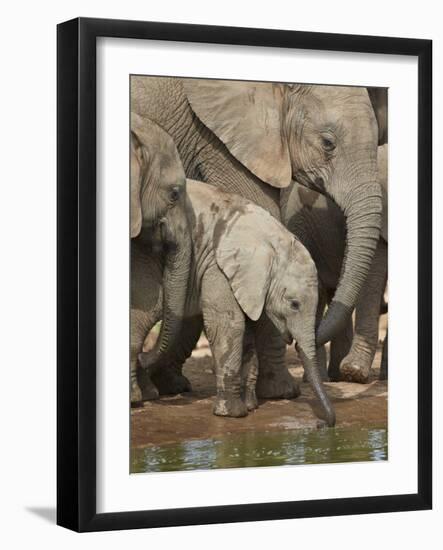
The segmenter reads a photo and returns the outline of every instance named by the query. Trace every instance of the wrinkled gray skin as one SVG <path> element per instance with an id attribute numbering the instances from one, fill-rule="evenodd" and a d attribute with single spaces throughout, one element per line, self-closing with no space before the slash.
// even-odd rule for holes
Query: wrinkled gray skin
<path id="1" fill-rule="evenodd" d="M 330 380 L 335 381 L 342 380 L 363 383 L 367 383 L 378 340 L 378 329 L 380 310 L 387 277 L 387 144 L 378 147 L 378 179 L 382 187 L 384 200 L 382 230 L 370 270 L 357 301 L 354 333 L 351 318 L 343 331 L 332 340 L 328 375 Z M 333 202 L 323 195 L 303 187 L 294 182 L 282 192 L 282 221 L 301 241 L 309 251 L 316 265 L 322 290 L 320 294 L 320 311 L 330 301 L 339 283 L 342 264 L 345 253 L 346 233 L 345 220 L 342 213 Z M 324 376 L 322 361 L 326 358 L 325 350 L 319 350 L 320 369 Z M 387 374 L 382 370 L 380 377 L 385 378 Z"/>
<path id="2" fill-rule="evenodd" d="M 144 118 L 156 120 L 173 138 L 179 151 L 187 176 L 203 180 L 229 192 L 235 192 L 263 207 L 279 219 L 279 190 L 261 181 L 232 155 L 214 133 L 202 124 L 191 108 L 185 95 L 181 80 L 165 78 L 152 78 L 132 77 L 131 82 L 131 108 Z M 297 390 L 284 362 L 286 348 L 285 344 L 272 324 L 268 323 L 267 327 L 264 331 L 271 350 L 266 357 L 265 352 L 261 353 L 260 374 L 257 385 L 257 394 L 264 398 L 289 398 L 297 396 Z M 188 338 L 181 342 L 177 349 L 176 357 L 170 360 L 181 363 L 191 354 L 194 333 L 199 330 L 196 326 Z M 147 400 L 152 393 L 152 398 L 156 398 L 155 391 L 151 388 L 149 392 L 143 392 Z M 151 314 L 148 322 L 143 323 L 146 328 L 151 325 L 153 317 Z M 155 302 L 154 298 L 150 297 L 149 302 Z M 155 282 L 154 287 L 159 283 Z"/>
<path id="3" fill-rule="evenodd" d="M 324 419 L 329 426 L 335 425 L 335 413 L 320 379 L 316 361 L 315 322 L 318 300 L 318 280 L 315 265 L 305 247 L 270 214 L 253 203 L 237 195 L 226 193 L 205 183 L 188 180 L 186 201 L 192 237 L 192 269 L 185 312 L 185 326 L 202 316 L 205 329 L 215 362 L 217 391 L 214 413 L 221 416 L 242 417 L 257 406 L 255 387 L 260 361 L 260 346 L 255 346 L 258 357 L 254 356 L 254 346 L 250 346 L 251 339 L 262 339 L 268 317 L 288 344 L 295 340 L 309 380 L 321 404 Z M 158 361 L 165 363 L 164 357 L 148 352 L 139 355 L 140 365 L 150 373 L 159 369 Z"/>
<path id="4" fill-rule="evenodd" d="M 172 136 L 178 148 L 187 176 L 207 182 L 251 200 L 279 218 L 279 189 L 289 186 L 292 178 L 308 188 L 317 190 L 331 197 L 344 213 L 347 230 L 347 252 L 340 280 L 326 316 L 319 325 L 317 343 L 323 344 L 344 328 L 356 303 L 376 250 L 381 222 L 381 190 L 376 178 L 376 157 L 378 138 L 377 123 L 368 93 L 364 88 L 272 84 L 266 83 L 143 77 L 132 77 L 132 107 L 139 115 L 155 120 Z"/>
<path id="5" fill-rule="evenodd" d="M 131 404 L 136 405 L 143 401 L 158 398 L 160 394 L 175 394 L 190 390 L 190 383 L 181 373 L 183 363 L 189 357 L 202 329 L 199 319 L 187 320 L 185 329 L 180 331 L 189 274 L 189 265 L 191 246 L 186 216 L 183 210 L 185 187 L 183 167 L 176 148 L 169 135 L 155 123 L 132 112 L 131 153 L 131 395 Z M 260 353 L 260 373 L 257 383 L 257 394 L 264 398 L 290 398 L 298 396 L 298 389 L 286 368 L 284 359 L 286 347 L 274 325 L 266 318 L 261 323 L 262 339 L 258 345 Z M 151 376 L 137 368 L 137 358 L 152 327 L 162 318 L 161 334 L 153 353 L 158 355 L 160 350 L 166 365 Z M 180 198 L 174 202 L 169 199 L 172 189 Z M 169 211 L 174 215 L 166 216 Z"/>
<path id="6" fill-rule="evenodd" d="M 191 255 L 190 233 L 185 210 L 186 177 L 176 147 L 165 131 L 152 121 L 142 119 L 132 112 L 131 117 L 131 325 L 131 403 L 158 397 L 158 388 L 167 391 L 184 391 L 189 388 L 189 383 L 179 369 L 165 369 L 156 381 L 158 387 L 154 386 L 148 377 L 143 376 L 143 384 L 139 384 L 137 378 L 137 354 L 141 351 L 146 334 L 160 317 L 165 319 L 154 352 L 167 352 L 175 342 L 170 336 L 180 330 L 181 317 L 170 316 L 170 311 L 183 311 L 186 297 L 186 288 L 189 278 Z"/>

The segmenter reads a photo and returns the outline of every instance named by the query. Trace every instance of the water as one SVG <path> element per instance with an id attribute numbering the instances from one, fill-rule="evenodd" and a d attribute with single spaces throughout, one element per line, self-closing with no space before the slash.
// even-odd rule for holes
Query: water
<path id="1" fill-rule="evenodd" d="M 190 440 L 168 445 L 131 449 L 131 473 L 174 471 L 205 469 L 251 467 L 308 464 L 332 463 L 387 460 L 387 428 L 372 428 L 351 427 L 343 428 L 312 430 L 293 430 L 274 432 L 253 432 L 239 433 L 218 438 L 201 440 Z"/>

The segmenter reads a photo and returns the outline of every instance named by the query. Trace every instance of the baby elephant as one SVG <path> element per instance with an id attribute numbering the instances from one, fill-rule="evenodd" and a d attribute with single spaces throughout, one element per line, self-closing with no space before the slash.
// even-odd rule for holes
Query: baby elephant
<path id="1" fill-rule="evenodd" d="M 315 324 L 318 295 L 317 272 L 313 261 L 304 246 L 270 214 L 258 206 L 237 195 L 227 193 L 205 183 L 187 180 L 186 209 L 192 240 L 191 274 L 188 286 L 188 298 L 181 328 L 186 327 L 186 318 L 190 319 L 202 314 L 205 330 L 215 362 L 217 391 L 214 413 L 222 416 L 241 417 L 257 406 L 254 391 L 256 375 L 253 368 L 248 372 L 246 395 L 242 387 L 242 372 L 253 360 L 250 353 L 244 353 L 245 330 L 252 330 L 259 339 L 261 324 L 266 316 L 273 322 L 288 344 L 294 339 L 309 380 L 320 402 L 324 418 L 329 426 L 335 425 L 335 412 L 322 384 L 317 367 L 315 340 Z M 152 372 L 162 361 L 160 350 L 139 354 L 140 365 Z M 170 334 L 170 338 L 176 339 L 179 335 Z M 175 215 L 172 210 L 166 217 Z M 258 351 L 263 346 L 255 346 Z"/>

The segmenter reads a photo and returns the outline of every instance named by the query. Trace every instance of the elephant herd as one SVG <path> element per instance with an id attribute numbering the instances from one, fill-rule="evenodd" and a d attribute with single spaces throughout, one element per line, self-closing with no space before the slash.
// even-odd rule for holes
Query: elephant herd
<path id="1" fill-rule="evenodd" d="M 379 317 L 385 306 L 384 295 L 387 279 L 387 91 L 373 88 L 131 76 L 131 404 L 190 390 L 190 384 L 181 371 L 204 329 L 214 358 L 216 384 L 215 415 L 241 417 L 257 407 L 257 398 L 296 398 L 300 391 L 285 365 L 286 346 L 294 340 L 307 377 L 320 403 L 324 422 L 335 425 L 335 413 L 322 380 L 367 383 L 378 342 Z M 159 336 L 151 351 L 141 351 L 153 326 L 162 320 Z M 386 336 L 380 378 L 387 377 L 387 340 Z M 324 344 L 331 342 L 328 366 Z"/>

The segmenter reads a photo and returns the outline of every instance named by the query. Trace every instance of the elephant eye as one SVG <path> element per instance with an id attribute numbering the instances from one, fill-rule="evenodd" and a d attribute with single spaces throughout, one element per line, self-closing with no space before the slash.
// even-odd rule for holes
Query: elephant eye
<path id="1" fill-rule="evenodd" d="M 330 137 L 322 136 L 322 146 L 324 150 L 328 152 L 332 152 L 336 147 L 335 141 Z"/>
<path id="2" fill-rule="evenodd" d="M 296 300 L 295 299 L 291 299 L 290 302 L 290 306 L 292 310 L 297 311 L 298 311 L 300 307 L 300 303 Z"/>
<path id="3" fill-rule="evenodd" d="M 171 202 L 175 202 L 179 199 L 180 195 L 180 188 L 177 186 L 173 186 L 175 187 L 172 187 L 169 193 L 169 197 Z"/>

